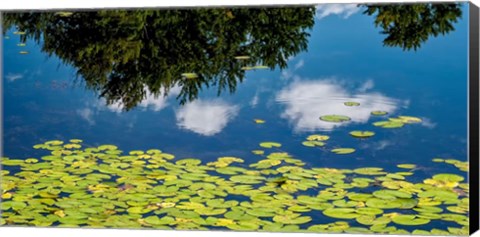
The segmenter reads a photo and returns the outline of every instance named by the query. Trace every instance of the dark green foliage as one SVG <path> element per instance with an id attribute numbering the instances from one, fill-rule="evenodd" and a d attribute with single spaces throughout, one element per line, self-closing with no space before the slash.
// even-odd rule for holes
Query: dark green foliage
<path id="1" fill-rule="evenodd" d="M 203 88 L 217 86 L 219 95 L 224 89 L 234 93 L 237 83 L 242 82 L 246 72 L 241 68 L 247 66 L 264 65 L 271 69 L 276 67 L 283 68 L 287 67 L 287 58 L 307 49 L 308 29 L 313 28 L 315 8 L 308 7 L 270 8 L 230 8 L 167 10 L 120 10 L 76 12 L 66 17 L 50 12 L 7 13 L 4 18 L 5 30 L 15 25 L 27 34 L 21 36 L 23 41 L 30 37 L 42 44 L 42 50 L 50 55 L 56 55 L 64 62 L 75 67 L 79 76 L 84 79 L 88 88 L 98 91 L 100 96 L 106 98 L 108 105 L 120 101 L 126 111 L 134 107 L 145 98 L 148 90 L 156 96 L 166 96 L 171 88 L 178 86 L 182 89 L 177 97 L 181 104 L 196 99 Z M 190 72 L 198 74 L 198 78 L 190 79 L 180 76 Z M 234 58 L 240 55 L 249 55 L 249 60 L 238 60 Z"/>
<path id="2" fill-rule="evenodd" d="M 444 35 L 454 30 L 453 24 L 462 16 L 461 3 L 427 3 L 425 4 L 390 4 L 386 5 L 374 4 L 370 4 L 364 5 L 366 9 L 363 14 L 372 15 L 376 14 L 374 23 L 383 29 L 382 33 L 387 35 L 383 42 L 387 46 L 396 46 L 401 47 L 405 50 L 415 49 L 416 50 L 432 36 Z"/>

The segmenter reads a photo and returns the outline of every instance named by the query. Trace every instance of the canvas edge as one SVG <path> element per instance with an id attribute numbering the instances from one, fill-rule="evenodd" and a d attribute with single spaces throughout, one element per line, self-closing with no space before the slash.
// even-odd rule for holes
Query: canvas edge
<path id="1" fill-rule="evenodd" d="M 469 8 L 469 61 L 469 81 L 468 85 L 469 95 L 469 135 L 469 143 L 468 147 L 469 151 L 469 166 L 470 204 L 470 215 L 469 219 L 470 223 L 470 235 L 479 230 L 479 212 L 480 208 L 479 204 L 480 200 L 479 195 L 479 144 L 479 103 L 480 99 L 479 94 L 479 21 L 479 7 L 470 1 Z"/>

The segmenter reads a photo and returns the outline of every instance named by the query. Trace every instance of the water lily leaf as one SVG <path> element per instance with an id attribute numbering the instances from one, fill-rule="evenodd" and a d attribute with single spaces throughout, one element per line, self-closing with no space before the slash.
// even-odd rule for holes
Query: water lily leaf
<path id="1" fill-rule="evenodd" d="M 187 73 L 182 73 L 181 76 L 187 79 L 195 79 L 199 77 L 198 74 L 191 72 Z"/>
<path id="2" fill-rule="evenodd" d="M 373 195 L 378 198 L 383 199 L 390 200 L 394 200 L 398 198 L 405 198 L 407 199 L 412 197 L 413 196 L 409 193 L 404 192 L 395 190 L 379 190 L 374 192 L 373 191 Z"/>
<path id="3" fill-rule="evenodd" d="M 280 147 L 281 147 L 281 144 L 280 143 L 272 142 L 263 142 L 259 144 L 261 145 L 260 146 L 265 148 Z"/>
<path id="4" fill-rule="evenodd" d="M 257 65 L 252 67 L 254 68 L 252 69 L 267 69 L 270 67 L 263 65 Z"/>
<path id="5" fill-rule="evenodd" d="M 445 160 L 441 158 L 436 158 L 432 159 L 433 162 L 437 162 L 438 163 L 446 161 Z"/>
<path id="6" fill-rule="evenodd" d="M 350 135 L 357 138 L 366 138 L 371 137 L 375 135 L 375 133 L 371 131 L 353 131 L 349 133 L 351 134 Z"/>
<path id="7" fill-rule="evenodd" d="M 309 222 L 313 219 L 309 216 L 301 216 L 298 214 L 292 214 L 290 215 L 277 215 L 273 217 L 273 221 L 284 224 L 304 224 Z"/>
<path id="8" fill-rule="evenodd" d="M 399 128 L 404 126 L 404 123 L 397 121 L 380 121 L 378 122 L 374 122 L 373 125 L 378 127 L 387 128 Z"/>
<path id="9" fill-rule="evenodd" d="M 302 145 L 309 147 L 314 147 L 318 146 L 318 147 L 326 145 L 324 144 L 326 143 L 319 141 L 305 141 L 301 143 L 303 144 Z"/>
<path id="10" fill-rule="evenodd" d="M 374 215 L 372 216 L 378 215 L 383 213 L 383 210 L 378 208 L 364 207 L 356 209 L 356 213 L 358 213 L 364 215 Z"/>
<path id="11" fill-rule="evenodd" d="M 252 153 L 256 155 L 263 155 L 265 152 L 262 150 L 252 150 Z"/>
<path id="12" fill-rule="evenodd" d="M 358 106 L 361 104 L 357 102 L 344 102 L 344 105 L 347 106 Z"/>
<path id="13" fill-rule="evenodd" d="M 359 201 L 365 201 L 373 197 L 373 195 L 372 194 L 356 193 L 348 193 L 347 196 L 350 200 Z"/>
<path id="14" fill-rule="evenodd" d="M 254 122 L 258 124 L 264 124 L 265 122 L 265 120 L 259 119 L 254 119 Z"/>
<path id="15" fill-rule="evenodd" d="M 197 166 L 201 164 L 201 160 L 197 159 L 181 159 L 183 160 L 179 160 L 175 163 L 178 165 L 187 166 Z"/>
<path id="16" fill-rule="evenodd" d="M 356 149 L 350 148 L 335 148 L 337 149 L 333 149 L 330 151 L 336 154 L 350 154 L 356 151 L 354 150 Z"/>
<path id="17" fill-rule="evenodd" d="M 366 201 L 366 205 L 369 207 L 383 209 L 392 209 L 399 208 L 402 206 L 401 203 L 395 201 L 397 200 L 388 200 L 376 198 L 372 198 Z"/>
<path id="18" fill-rule="evenodd" d="M 338 123 L 339 122 L 343 122 L 350 121 L 351 119 L 350 117 L 342 115 L 325 115 L 320 117 L 320 120 L 328 122 L 334 122 Z"/>
<path id="19" fill-rule="evenodd" d="M 416 117 L 410 116 L 399 116 L 398 118 L 404 123 L 421 123 L 422 121 L 422 119 Z"/>
<path id="20" fill-rule="evenodd" d="M 416 168 L 416 165 L 414 164 L 400 164 L 396 166 L 399 168 L 408 169 L 412 169 Z"/>
<path id="21" fill-rule="evenodd" d="M 240 55 L 242 56 L 235 56 L 234 58 L 238 60 L 245 60 L 250 59 L 250 56 Z"/>
<path id="22" fill-rule="evenodd" d="M 345 233 L 358 234 L 365 234 L 372 233 L 372 231 L 366 228 L 360 227 L 351 227 L 349 228 L 344 231 Z"/>
<path id="23" fill-rule="evenodd" d="M 419 218 L 414 215 L 397 215 L 392 217 L 392 221 L 397 224 L 404 225 L 424 225 L 429 223 L 430 221 L 429 219 Z"/>
<path id="24" fill-rule="evenodd" d="M 426 212 L 429 213 L 439 213 L 443 212 L 443 209 L 439 207 L 429 206 L 423 206 L 419 208 L 414 208 L 415 211 L 422 213 Z"/>
<path id="25" fill-rule="evenodd" d="M 131 207 L 127 209 L 127 212 L 134 214 L 143 214 L 147 213 L 151 211 L 150 209 L 147 209 L 141 206 L 133 206 L 135 207 Z"/>
<path id="26" fill-rule="evenodd" d="M 352 171 L 358 174 L 367 175 L 383 175 L 387 173 L 382 171 L 383 170 L 382 168 L 372 167 L 367 167 L 365 168 L 361 168 L 355 169 Z"/>
<path id="27" fill-rule="evenodd" d="M 453 174 L 438 174 L 431 177 L 435 180 L 445 182 L 460 182 L 464 180 L 465 179 L 461 176 Z"/>
<path id="28" fill-rule="evenodd" d="M 464 214 L 468 212 L 469 210 L 467 205 L 467 207 L 453 206 L 449 206 L 445 208 L 451 212 L 462 214 Z"/>
<path id="29" fill-rule="evenodd" d="M 385 111 L 381 111 L 377 110 L 378 111 L 373 111 L 372 110 L 371 115 L 377 116 L 381 116 L 386 115 L 389 113 Z"/>
<path id="30" fill-rule="evenodd" d="M 360 214 L 356 213 L 354 208 L 330 208 L 332 209 L 327 209 L 322 212 L 325 215 L 329 217 L 340 219 L 354 219 L 360 216 Z"/>
<path id="31" fill-rule="evenodd" d="M 307 137 L 307 140 L 310 141 L 325 141 L 329 139 L 330 137 L 326 135 L 314 134 L 315 135 L 311 135 Z"/>
<path id="32" fill-rule="evenodd" d="M 276 215 L 275 210 L 270 209 L 266 208 L 254 208 L 256 209 L 252 209 L 246 210 L 246 213 L 252 216 L 259 217 L 272 217 Z"/>

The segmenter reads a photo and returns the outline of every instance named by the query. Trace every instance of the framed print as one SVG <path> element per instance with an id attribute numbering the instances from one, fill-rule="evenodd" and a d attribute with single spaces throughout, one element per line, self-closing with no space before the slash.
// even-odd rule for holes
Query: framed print
<path id="1" fill-rule="evenodd" d="M 470 235 L 478 229 L 479 193 L 479 99 L 478 7 L 469 2 L 423 2 L 419 3 L 380 3 L 296 4 L 292 5 L 43 10 L 12 10 L 2 12 L 2 94 L 1 227 L 48 227 L 265 232 L 424 235 Z"/>

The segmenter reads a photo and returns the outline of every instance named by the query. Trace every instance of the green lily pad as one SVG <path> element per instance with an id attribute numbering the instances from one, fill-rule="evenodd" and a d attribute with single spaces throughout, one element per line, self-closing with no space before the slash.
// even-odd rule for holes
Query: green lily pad
<path id="1" fill-rule="evenodd" d="M 284 224 L 304 224 L 309 222 L 313 219 L 309 216 L 302 216 L 299 214 L 292 214 L 290 215 L 277 215 L 273 217 L 273 221 Z"/>
<path id="2" fill-rule="evenodd" d="M 372 167 L 367 167 L 365 168 L 361 168 L 355 169 L 352 171 L 358 174 L 367 175 L 383 175 L 387 173 L 381 170 L 383 170 L 382 168 Z"/>
<path id="3" fill-rule="evenodd" d="M 281 144 L 280 143 L 272 142 L 264 142 L 260 143 L 260 146 L 266 148 L 281 147 Z"/>
<path id="4" fill-rule="evenodd" d="M 187 79 L 195 79 L 199 77 L 198 74 L 190 72 L 191 73 L 182 73 L 181 76 Z"/>
<path id="5" fill-rule="evenodd" d="M 380 190 L 373 192 L 373 195 L 378 198 L 383 199 L 390 200 L 394 200 L 398 198 L 405 198 L 407 199 L 412 197 L 412 194 L 401 191 L 393 190 Z"/>
<path id="6" fill-rule="evenodd" d="M 307 140 L 310 141 L 325 141 L 329 139 L 330 137 L 326 135 L 314 134 L 315 135 L 311 135 L 307 137 Z"/>
<path id="7" fill-rule="evenodd" d="M 386 115 L 389 113 L 385 111 L 381 111 L 377 110 L 378 111 L 372 111 L 371 114 L 375 116 L 381 116 Z"/>
<path id="8" fill-rule="evenodd" d="M 375 133 L 370 131 L 353 131 L 349 133 L 351 134 L 350 135 L 357 138 L 366 138 L 371 137 L 375 135 Z"/>
<path id="9" fill-rule="evenodd" d="M 342 115 L 325 115 L 320 117 L 320 120 L 328 122 L 336 122 L 334 123 L 350 121 L 351 119 L 350 117 Z"/>
<path id="10" fill-rule="evenodd" d="M 414 215 L 398 215 L 393 217 L 392 216 L 392 221 L 397 224 L 404 225 L 424 225 L 429 223 L 430 221 L 429 219 L 419 218 Z"/>
<path id="11" fill-rule="evenodd" d="M 422 121 L 423 120 L 417 117 L 409 116 L 399 116 L 398 118 L 404 123 L 421 123 Z"/>
<path id="12" fill-rule="evenodd" d="M 252 67 L 254 68 L 252 69 L 269 69 L 269 67 L 264 65 L 257 65 Z"/>
<path id="13" fill-rule="evenodd" d="M 344 105 L 347 106 L 358 106 L 361 104 L 357 102 L 344 102 Z"/>
<path id="14" fill-rule="evenodd" d="M 320 141 L 306 141 L 302 142 L 302 145 L 309 147 L 320 147 L 325 145 L 325 143 Z"/>
<path id="15" fill-rule="evenodd" d="M 416 165 L 412 164 L 400 164 L 396 166 L 399 168 L 408 169 L 412 169 L 416 168 Z"/>
<path id="16" fill-rule="evenodd" d="M 333 149 L 330 151 L 336 154 L 350 154 L 356 151 L 354 150 L 356 149 L 350 148 L 335 148 L 337 149 Z"/>
<path id="17" fill-rule="evenodd" d="M 373 125 L 378 127 L 387 128 L 399 128 L 404 126 L 404 123 L 396 121 L 380 121 L 378 122 L 374 122 Z"/>
<path id="18" fill-rule="evenodd" d="M 361 215 L 355 212 L 357 211 L 353 208 L 330 208 L 332 209 L 327 209 L 322 212 L 324 215 L 330 217 L 340 219 L 354 219 L 360 216 Z"/>
<path id="19" fill-rule="evenodd" d="M 240 56 L 235 56 L 234 58 L 238 60 L 246 60 L 250 59 L 250 56 L 242 55 Z"/>
<path id="20" fill-rule="evenodd" d="M 438 174 L 431 177 L 435 180 L 445 182 L 460 182 L 464 180 L 465 179 L 461 176 L 453 174 Z"/>

